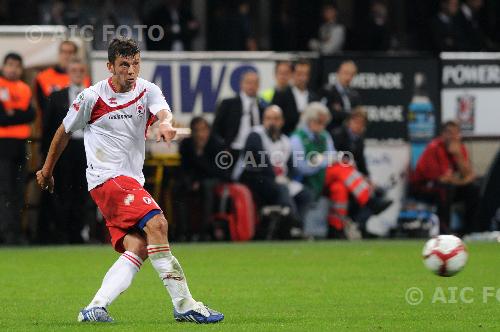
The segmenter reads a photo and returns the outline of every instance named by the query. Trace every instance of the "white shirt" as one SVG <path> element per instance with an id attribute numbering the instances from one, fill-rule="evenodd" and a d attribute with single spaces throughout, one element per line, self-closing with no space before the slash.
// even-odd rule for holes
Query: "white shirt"
<path id="1" fill-rule="evenodd" d="M 299 113 L 302 113 L 306 107 L 308 103 L 309 95 L 309 93 L 307 89 L 303 91 L 299 89 L 295 86 L 294 87 L 293 85 L 292 90 L 297 107 Z"/>
<path id="2" fill-rule="evenodd" d="M 345 39 L 345 26 L 335 23 L 326 23 L 321 26 L 319 31 L 320 45 L 320 53 L 328 55 L 337 52 L 341 51 L 344 45 Z"/>
<path id="3" fill-rule="evenodd" d="M 260 124 L 260 117 L 257 102 L 257 98 L 248 96 L 241 91 L 240 96 L 242 103 L 242 114 L 239 126 L 238 133 L 234 140 L 231 144 L 231 148 L 237 150 L 242 150 L 244 147 L 247 138 L 252 129 L 252 121 L 254 125 Z"/>
<path id="4" fill-rule="evenodd" d="M 84 87 L 75 85 L 74 85 L 73 84 L 69 86 L 68 94 L 69 100 L 70 103 L 76 99 L 79 93 L 81 93 L 84 89 Z M 74 132 L 73 131 L 71 138 L 74 139 L 83 139 L 84 135 L 83 134 L 83 130 L 78 130 Z"/>
<path id="5" fill-rule="evenodd" d="M 153 118 L 161 110 L 171 111 L 159 87 L 141 78 L 137 79 L 136 84 L 130 92 L 118 93 L 114 91 L 110 83 L 111 78 L 99 82 L 81 92 L 71 106 L 63 122 L 66 132 L 74 132 L 80 129 L 84 129 L 84 140 L 87 162 L 87 169 L 86 173 L 89 191 L 107 180 L 121 175 L 135 178 L 142 186 L 144 183 L 144 176 L 142 172 L 145 156 L 145 133 Z"/>

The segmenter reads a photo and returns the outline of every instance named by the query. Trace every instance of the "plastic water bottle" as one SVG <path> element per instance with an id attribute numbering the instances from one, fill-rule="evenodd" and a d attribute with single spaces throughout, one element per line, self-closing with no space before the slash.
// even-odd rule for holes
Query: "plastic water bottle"
<path id="1" fill-rule="evenodd" d="M 408 137 L 411 142 L 425 142 L 431 140 L 435 134 L 435 119 L 434 108 L 425 88 L 425 75 L 420 72 L 416 72 L 414 78 L 415 85 L 414 94 L 408 108 Z"/>
<path id="2" fill-rule="evenodd" d="M 434 108 L 425 88 L 425 76 L 422 72 L 417 72 L 414 77 L 415 85 L 414 94 L 408 107 L 407 124 L 408 122 L 408 138 L 411 144 L 411 168 L 414 169 L 419 158 L 423 152 L 428 142 L 435 136 L 435 127 L 436 129 Z"/>

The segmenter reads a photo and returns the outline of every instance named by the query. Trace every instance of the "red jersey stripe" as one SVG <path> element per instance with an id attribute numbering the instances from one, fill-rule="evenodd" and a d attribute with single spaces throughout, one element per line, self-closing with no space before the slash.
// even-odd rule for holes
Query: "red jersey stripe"
<path id="1" fill-rule="evenodd" d="M 93 123 L 103 116 L 107 114 L 130 106 L 134 104 L 143 97 L 146 92 L 145 88 L 137 97 L 124 104 L 116 106 L 110 106 L 103 101 L 101 97 L 99 97 L 93 109 L 92 109 L 90 121 L 89 120 L 88 125 Z"/>

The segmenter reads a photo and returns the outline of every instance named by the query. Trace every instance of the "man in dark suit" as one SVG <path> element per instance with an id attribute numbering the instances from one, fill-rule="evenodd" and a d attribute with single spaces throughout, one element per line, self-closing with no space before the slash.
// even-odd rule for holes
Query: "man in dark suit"
<path id="1" fill-rule="evenodd" d="M 191 42 L 199 31 L 200 25 L 196 18 L 193 15 L 189 7 L 183 6 L 179 0 L 163 0 L 158 6 L 152 9 L 146 21 L 148 26 L 160 25 L 164 32 L 164 37 L 159 40 L 147 39 L 147 46 L 148 50 L 168 51 L 188 51 L 192 49 Z"/>
<path id="2" fill-rule="evenodd" d="M 443 51 L 458 51 L 462 49 L 463 45 L 460 27 L 457 21 L 457 14 L 459 10 L 459 0 L 440 0 L 440 11 L 431 21 L 432 37 L 433 49 L 438 52 Z"/>
<path id="3" fill-rule="evenodd" d="M 59 179 L 55 185 L 54 195 L 44 191 L 41 202 L 41 214 L 39 232 L 39 239 L 49 242 L 64 243 L 83 243 L 81 233 L 84 222 L 87 200 L 87 184 L 85 176 L 86 161 L 83 138 L 83 132 L 74 132 L 69 142 L 65 152 L 61 157 L 53 173 Z M 55 92 L 50 95 L 47 108 L 43 115 L 43 125 L 42 154 L 47 155 L 51 140 L 67 113 L 70 103 L 77 99 L 78 94 L 85 88 L 84 80 L 86 76 L 86 65 L 79 59 L 75 58 L 69 62 L 67 70 L 70 80 L 70 86 Z"/>
<path id="4" fill-rule="evenodd" d="M 193 234 L 191 227 L 191 221 L 193 216 L 198 216 L 197 230 L 201 239 L 205 239 L 210 238 L 208 234 L 214 213 L 213 209 L 215 198 L 214 190 L 219 183 L 231 181 L 230 174 L 224 169 L 217 166 L 216 157 L 223 150 L 223 146 L 219 139 L 211 134 L 211 129 L 209 123 L 203 117 L 194 117 L 191 121 L 190 125 L 191 131 L 191 137 L 182 140 L 179 147 L 179 153 L 181 156 L 181 176 L 176 182 L 175 190 L 176 194 L 176 221 L 178 240 L 182 240 L 190 238 L 195 239 L 197 234 Z M 193 203 L 193 198 L 200 198 L 201 213 L 195 213 L 198 211 L 192 209 Z"/>
<path id="5" fill-rule="evenodd" d="M 329 109 L 332 116 L 332 119 L 328 125 L 327 130 L 330 132 L 336 128 L 340 127 L 351 112 L 354 107 L 360 105 L 360 97 L 358 92 L 350 88 L 351 83 L 357 72 L 357 67 L 353 61 L 349 60 L 341 63 L 336 74 L 336 80 L 334 84 L 330 84 L 326 86 L 323 92 L 323 100 Z"/>
<path id="6" fill-rule="evenodd" d="M 251 131 L 253 126 L 261 124 L 262 115 L 265 105 L 263 101 L 256 96 L 259 88 L 259 75 L 254 71 L 248 71 L 241 75 L 240 86 L 240 93 L 236 96 L 222 101 L 219 106 L 213 124 L 213 130 L 214 134 L 221 138 L 224 144 L 232 153 L 235 162 L 240 151 L 244 148 L 247 137 Z"/>
<path id="7" fill-rule="evenodd" d="M 296 128 L 299 121 L 300 115 L 309 103 L 319 100 L 319 97 L 307 87 L 310 79 L 311 65 L 307 60 L 299 60 L 294 64 L 293 73 L 293 84 L 288 87 L 284 90 L 276 92 L 271 103 L 278 105 L 282 109 L 285 122 L 282 132 L 286 135 L 290 135 Z"/>
<path id="8" fill-rule="evenodd" d="M 364 154 L 365 143 L 364 145 L 364 133 L 366 129 L 367 121 L 367 115 L 363 108 L 358 106 L 353 111 L 349 116 L 344 125 L 337 128 L 331 133 L 336 151 L 344 151 L 352 153 L 357 169 L 368 178 L 369 175 Z"/>
<path id="9" fill-rule="evenodd" d="M 479 11 L 481 10 L 484 4 L 483 0 L 465 0 L 461 6 L 460 10 L 457 15 L 457 22 L 460 28 L 461 38 L 462 42 L 461 51 L 482 51 L 487 50 L 489 42 L 483 30 L 480 25 Z"/>

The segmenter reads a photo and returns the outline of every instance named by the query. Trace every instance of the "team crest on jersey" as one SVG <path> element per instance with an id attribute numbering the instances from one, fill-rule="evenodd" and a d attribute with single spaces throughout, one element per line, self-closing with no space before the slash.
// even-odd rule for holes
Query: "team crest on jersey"
<path id="1" fill-rule="evenodd" d="M 111 104 L 115 104 L 115 105 L 117 104 L 116 99 L 115 97 L 112 97 L 108 99 L 110 105 Z"/>
<path id="2" fill-rule="evenodd" d="M 128 194 L 124 200 L 124 204 L 128 206 L 132 204 L 131 203 L 135 200 L 135 196 L 132 194 Z"/>
<path id="3" fill-rule="evenodd" d="M 143 105 L 141 103 L 137 103 L 137 114 L 139 118 L 143 118 L 144 114 L 145 114 L 145 110 Z"/>

